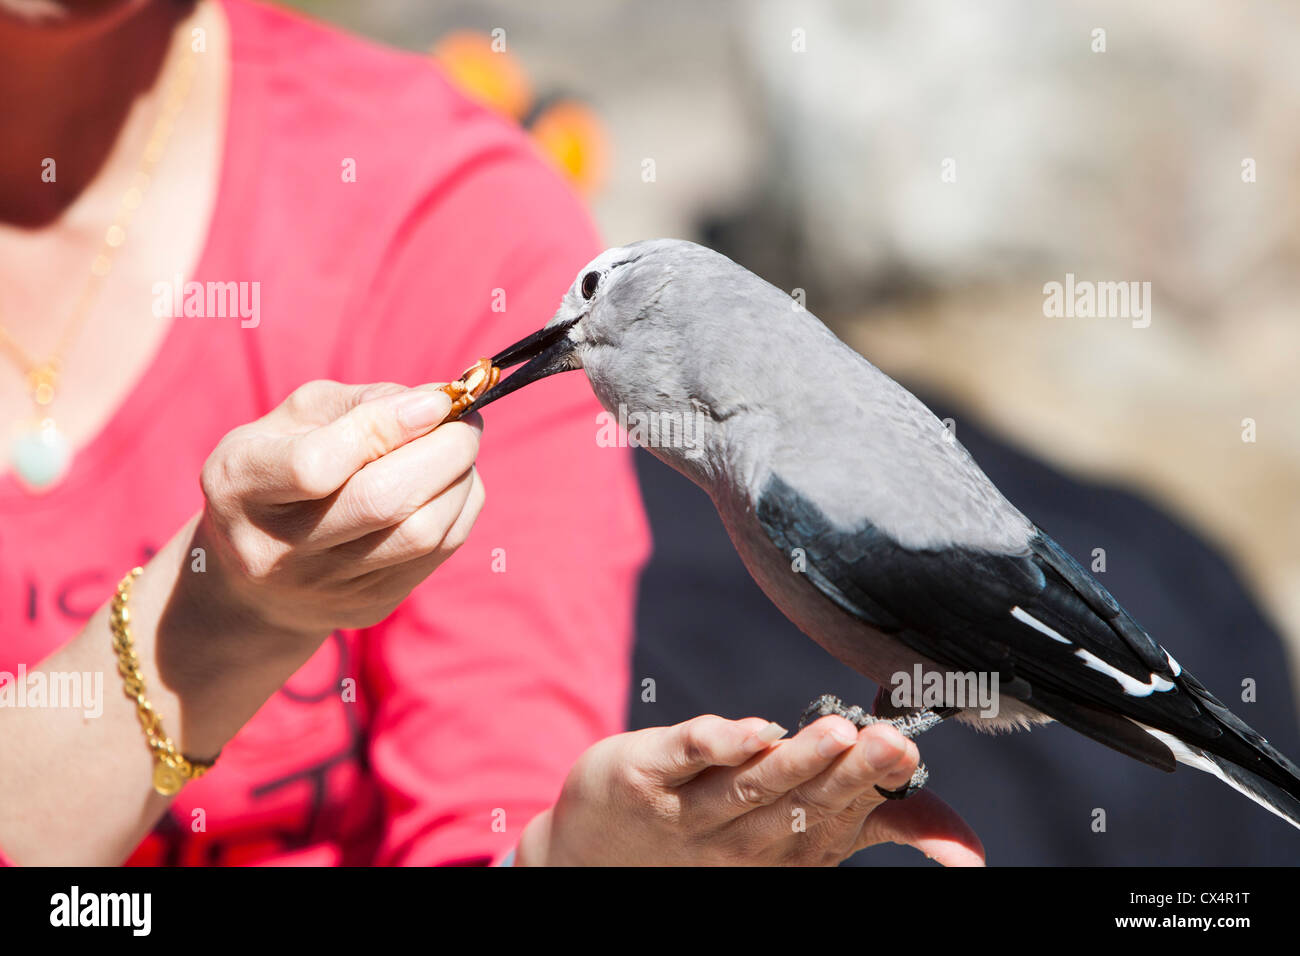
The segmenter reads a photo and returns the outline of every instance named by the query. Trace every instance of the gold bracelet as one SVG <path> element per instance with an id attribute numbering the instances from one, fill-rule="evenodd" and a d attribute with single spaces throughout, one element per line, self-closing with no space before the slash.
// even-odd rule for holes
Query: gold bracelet
<path id="1" fill-rule="evenodd" d="M 153 787 L 161 795 L 174 797 L 189 780 L 198 778 L 211 769 L 216 760 L 205 762 L 194 760 L 181 754 L 163 730 L 160 718 L 146 697 L 145 686 L 129 629 L 130 618 L 127 604 L 134 579 L 142 573 L 142 567 L 135 567 L 119 583 L 110 609 L 110 628 L 113 639 L 113 647 L 118 659 L 118 670 L 124 680 L 124 695 L 135 703 L 139 719 L 156 762 L 153 777 Z"/>

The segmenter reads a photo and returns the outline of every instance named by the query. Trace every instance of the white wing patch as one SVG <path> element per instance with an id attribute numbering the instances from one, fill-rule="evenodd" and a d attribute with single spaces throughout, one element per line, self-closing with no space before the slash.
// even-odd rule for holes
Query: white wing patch
<path id="1" fill-rule="evenodd" d="M 1132 722 L 1167 746 L 1173 754 L 1177 762 L 1210 774 L 1270 812 L 1294 826 L 1300 826 L 1277 808 L 1226 774 L 1205 751 L 1190 745 L 1174 736 L 1137 721 Z"/>
<path id="2" fill-rule="evenodd" d="M 1169 666 L 1175 678 L 1181 674 L 1181 667 L 1177 661 L 1165 650 L 1164 652 Z"/>
<path id="3" fill-rule="evenodd" d="M 1163 692 L 1173 689 L 1175 685 L 1170 681 L 1153 673 L 1147 683 L 1142 682 L 1111 665 L 1086 649 L 1076 649 L 1075 655 L 1081 659 L 1086 666 L 1110 677 L 1117 681 L 1126 695 L 1140 697 L 1145 697 L 1156 691 Z M 1068 639 L 1018 606 L 1013 606 L 1011 610 L 1012 616 L 1055 641 L 1069 645 L 1073 643 Z M 1181 674 L 1181 668 L 1166 651 L 1166 656 L 1174 676 Z"/>
<path id="4" fill-rule="evenodd" d="M 1012 616 L 1056 641 L 1067 645 L 1073 643 L 1056 631 L 1031 615 L 1018 606 L 1013 606 L 1011 610 Z"/>
<path id="5" fill-rule="evenodd" d="M 1148 696 L 1155 691 L 1168 691 L 1176 686 L 1170 681 L 1153 673 L 1149 682 L 1144 683 L 1116 668 L 1085 649 L 1079 649 L 1074 653 L 1083 660 L 1086 666 L 1113 678 L 1119 683 L 1125 694 L 1138 697 Z"/>

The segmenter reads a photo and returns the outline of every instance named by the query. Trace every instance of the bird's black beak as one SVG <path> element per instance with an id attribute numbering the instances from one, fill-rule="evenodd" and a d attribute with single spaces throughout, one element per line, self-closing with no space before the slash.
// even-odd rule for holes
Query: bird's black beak
<path id="1" fill-rule="evenodd" d="M 471 407 L 475 410 L 479 410 L 499 398 L 540 379 L 561 372 L 572 370 L 578 367 L 573 361 L 573 344 L 567 334 L 576 320 L 548 326 L 510 346 L 490 359 L 493 365 L 502 369 L 523 363 L 522 367 L 483 394 Z"/>

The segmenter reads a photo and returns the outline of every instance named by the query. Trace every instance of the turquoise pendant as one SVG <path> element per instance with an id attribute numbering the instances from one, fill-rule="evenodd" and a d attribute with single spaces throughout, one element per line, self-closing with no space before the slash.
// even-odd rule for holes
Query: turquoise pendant
<path id="1" fill-rule="evenodd" d="M 49 490 L 64 476 L 72 457 L 68 443 L 52 419 L 47 418 L 34 423 L 15 438 L 11 446 L 10 460 L 19 481 L 29 492 L 39 493 Z"/>

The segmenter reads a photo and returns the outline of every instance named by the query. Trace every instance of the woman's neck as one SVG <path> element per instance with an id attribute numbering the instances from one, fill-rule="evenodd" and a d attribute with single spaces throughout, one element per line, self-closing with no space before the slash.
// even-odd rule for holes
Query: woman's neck
<path id="1" fill-rule="evenodd" d="M 171 0 L 135 0 L 94 15 L 70 14 L 58 20 L 25 15 L 37 7 L 22 0 L 0 0 L 0 61 L 7 65 L 0 73 L 0 135 L 6 146 L 0 153 L 0 221 L 32 229 L 51 223 L 76 199 L 105 167 L 136 99 L 154 86 L 166 58 L 175 26 L 191 12 L 193 4 Z"/>

